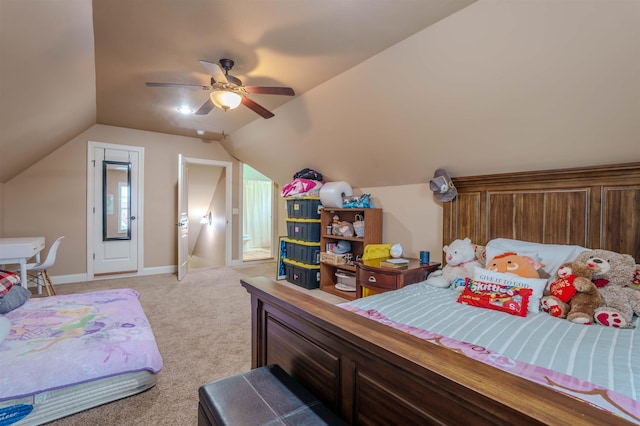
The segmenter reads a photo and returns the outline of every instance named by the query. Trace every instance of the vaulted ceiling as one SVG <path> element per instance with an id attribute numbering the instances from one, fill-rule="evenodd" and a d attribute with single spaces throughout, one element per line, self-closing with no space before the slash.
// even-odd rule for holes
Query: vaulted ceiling
<path id="1" fill-rule="evenodd" d="M 210 76 L 198 60 L 214 62 L 228 57 L 236 63 L 230 73 L 251 86 L 289 86 L 299 96 L 425 28 L 471 4 L 476 0 L 223 0 L 0 0 L 0 150 L 3 164 L 0 168 L 0 184 L 7 181 L 94 124 L 101 124 L 217 140 L 262 117 L 244 106 L 228 112 L 215 108 L 206 115 L 180 115 L 175 108 L 185 104 L 196 110 L 208 99 L 208 90 L 145 87 L 147 81 L 204 85 L 210 85 Z M 286 96 L 256 95 L 249 98 L 272 111 L 294 98 Z"/>

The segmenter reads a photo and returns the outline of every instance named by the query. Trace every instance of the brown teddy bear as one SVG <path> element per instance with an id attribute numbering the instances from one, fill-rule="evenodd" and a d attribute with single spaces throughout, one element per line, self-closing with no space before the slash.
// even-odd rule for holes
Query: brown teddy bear
<path id="1" fill-rule="evenodd" d="M 556 272 L 557 280 L 550 284 L 549 289 L 545 291 L 545 295 L 541 300 L 541 309 L 553 316 L 564 318 L 574 323 L 588 325 L 593 323 L 595 310 L 602 305 L 602 298 L 596 286 L 592 281 L 592 271 L 585 262 L 565 262 Z"/>
<path id="2" fill-rule="evenodd" d="M 635 261 L 631 255 L 618 253 L 606 250 L 598 249 L 582 252 L 577 256 L 576 261 L 585 262 L 589 268 L 593 271 L 592 280 L 597 287 L 603 298 L 603 305 L 596 309 L 594 316 L 596 322 L 602 325 L 620 328 L 634 328 L 632 321 L 634 313 L 640 316 L 640 291 L 629 287 L 635 272 Z"/>

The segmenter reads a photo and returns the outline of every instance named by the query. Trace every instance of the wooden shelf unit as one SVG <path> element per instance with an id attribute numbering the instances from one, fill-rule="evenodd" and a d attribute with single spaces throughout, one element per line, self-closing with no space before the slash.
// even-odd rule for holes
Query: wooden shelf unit
<path id="1" fill-rule="evenodd" d="M 335 208 L 325 207 L 321 212 L 321 227 L 320 250 L 324 252 L 328 243 L 337 242 L 343 240 L 348 241 L 351 245 L 353 257 L 360 256 L 363 254 L 365 245 L 370 244 L 378 244 L 382 242 L 382 209 L 376 208 Z M 349 300 L 355 299 L 355 292 L 342 291 L 335 288 L 337 281 L 335 273 L 340 270 L 349 271 L 355 273 L 356 271 L 355 265 L 336 265 L 324 262 L 321 262 L 320 269 L 320 289 L 327 292 Z M 364 237 L 351 237 L 335 236 L 327 233 L 327 228 L 333 221 L 335 215 L 339 216 L 341 221 L 354 222 L 356 215 L 361 215 L 365 221 L 364 230 Z"/>

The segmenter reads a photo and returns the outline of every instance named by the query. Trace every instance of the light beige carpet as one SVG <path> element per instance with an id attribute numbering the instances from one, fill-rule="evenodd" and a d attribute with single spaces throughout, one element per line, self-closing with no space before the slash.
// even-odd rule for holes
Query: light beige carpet
<path id="1" fill-rule="evenodd" d="M 250 297 L 240 284 L 241 277 L 263 276 L 275 279 L 275 262 L 233 268 L 225 267 L 191 271 L 183 281 L 178 282 L 174 274 L 104 280 L 91 282 L 60 285 L 56 287 L 58 294 L 66 294 L 114 288 L 132 288 L 139 291 L 141 303 L 153 329 L 164 364 L 157 385 L 153 388 L 140 394 L 94 408 L 53 422 L 56 426 L 141 425 L 197 425 L 198 388 L 202 385 L 221 378 L 247 371 L 251 368 L 250 339 Z M 319 290 L 313 290 L 309 292 L 334 304 L 343 300 Z M 285 282 L 297 292 L 305 290 Z"/>

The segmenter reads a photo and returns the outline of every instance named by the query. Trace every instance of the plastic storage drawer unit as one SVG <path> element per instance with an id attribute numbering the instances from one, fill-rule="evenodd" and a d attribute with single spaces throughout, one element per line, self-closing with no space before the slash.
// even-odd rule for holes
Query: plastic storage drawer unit
<path id="1" fill-rule="evenodd" d="M 287 207 L 287 213 L 289 218 L 320 219 L 320 213 L 322 205 L 321 205 L 319 197 L 290 198 L 292 197 L 286 199 Z"/>
<path id="2" fill-rule="evenodd" d="M 286 247 L 286 258 L 298 262 L 314 265 L 318 265 L 320 262 L 320 243 L 287 239 L 284 239 Z"/>
<path id="3" fill-rule="evenodd" d="M 287 221 L 287 234 L 288 238 L 302 241 L 313 242 L 320 242 L 320 220 L 310 219 L 289 219 Z"/>
<path id="4" fill-rule="evenodd" d="M 284 260 L 287 278 L 287 281 L 291 283 L 307 289 L 315 289 L 319 288 L 320 276 L 320 265 L 309 265 L 285 259 Z"/>

